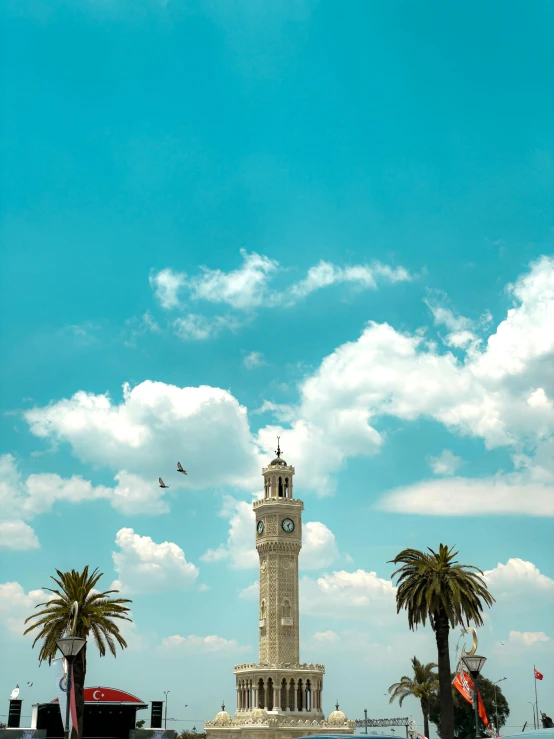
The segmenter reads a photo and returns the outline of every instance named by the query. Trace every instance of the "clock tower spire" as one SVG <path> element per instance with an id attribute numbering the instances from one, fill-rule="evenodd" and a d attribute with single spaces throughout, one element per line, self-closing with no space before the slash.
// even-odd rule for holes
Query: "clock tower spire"
<path id="1" fill-rule="evenodd" d="M 259 664 L 299 663 L 298 557 L 301 549 L 303 502 L 293 498 L 293 478 L 296 470 L 281 457 L 280 440 L 278 436 L 276 458 L 261 471 L 264 479 L 264 497 L 254 503 L 256 522 L 256 546 L 259 556 L 260 567 L 259 616 Z"/>

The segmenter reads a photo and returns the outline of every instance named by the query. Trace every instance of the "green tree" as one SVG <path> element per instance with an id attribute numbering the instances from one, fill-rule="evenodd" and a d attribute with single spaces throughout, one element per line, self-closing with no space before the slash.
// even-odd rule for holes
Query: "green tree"
<path id="1" fill-rule="evenodd" d="M 475 720 L 474 707 L 456 689 L 452 688 L 454 711 L 454 736 L 463 739 L 475 739 Z M 495 690 L 492 682 L 483 676 L 479 676 L 478 683 L 478 689 L 481 695 L 489 721 L 496 725 Z M 498 684 L 496 690 L 496 698 L 498 705 L 498 723 L 497 730 L 504 726 L 510 713 L 509 705 Z M 431 702 L 430 721 L 436 725 L 438 734 L 443 739 L 440 727 L 441 711 L 440 702 L 436 696 Z M 454 674 L 450 677 L 454 680 Z"/>
<path id="2" fill-rule="evenodd" d="M 42 639 L 39 655 L 39 664 L 46 660 L 50 664 L 57 655 L 56 640 L 70 633 L 70 616 L 73 603 L 78 602 L 78 615 L 73 635 L 88 639 L 91 635 L 101 656 L 105 656 L 107 649 L 116 657 L 116 642 L 123 650 L 127 645 L 114 619 L 131 621 L 129 608 L 125 604 L 132 602 L 123 598 L 110 598 L 117 590 L 99 592 L 94 588 L 103 575 L 96 569 L 90 575 L 88 565 L 81 571 L 62 572 L 56 569 L 57 577 L 50 576 L 58 588 L 43 588 L 53 595 L 51 599 L 36 606 L 43 609 L 27 618 L 25 622 L 36 621 L 23 632 L 26 634 L 35 629 L 39 630 L 32 646 Z M 87 645 L 85 645 L 75 660 L 73 668 L 73 676 L 79 736 L 83 737 L 84 693 Z M 74 729 L 71 739 L 76 739 L 76 733 Z"/>
<path id="3" fill-rule="evenodd" d="M 399 682 L 392 684 L 387 691 L 392 694 L 388 702 L 392 703 L 395 699 L 399 700 L 400 707 L 406 697 L 412 696 L 419 700 L 424 720 L 424 733 L 425 737 L 429 737 L 429 713 L 432 700 L 436 697 L 438 689 L 438 675 L 434 671 L 437 666 L 436 663 L 423 664 L 414 656 L 411 661 L 413 670 L 413 677 L 406 676 L 402 676 Z"/>
<path id="4" fill-rule="evenodd" d="M 135 728 L 138 729 L 142 729 L 144 726 L 146 722 L 144 719 L 143 719 L 136 721 Z"/>
<path id="5" fill-rule="evenodd" d="M 451 685 L 451 674 L 449 648 L 449 629 L 472 621 L 477 625 L 482 625 L 483 602 L 490 607 L 494 600 L 482 578 L 483 572 L 475 566 L 459 564 L 454 558 L 459 554 L 441 543 L 438 552 L 428 549 L 428 553 L 413 549 L 406 549 L 399 553 L 392 562 L 403 565 L 393 573 L 392 578 L 397 577 L 396 605 L 398 614 L 403 608 L 407 611 L 409 627 L 413 630 L 429 621 L 434 632 L 437 646 L 438 658 L 439 697 L 441 708 L 441 739 L 454 739 L 454 709 Z"/>

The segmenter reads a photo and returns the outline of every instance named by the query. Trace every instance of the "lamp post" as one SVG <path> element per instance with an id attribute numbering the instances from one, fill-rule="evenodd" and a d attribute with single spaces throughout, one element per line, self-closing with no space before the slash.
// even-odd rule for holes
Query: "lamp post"
<path id="1" fill-rule="evenodd" d="M 528 703 L 532 705 L 533 713 L 533 718 L 534 728 L 537 729 L 537 724 L 535 716 L 535 703 L 533 702 L 529 702 L 528 700 Z"/>
<path id="2" fill-rule="evenodd" d="M 165 713 L 164 724 L 164 728 L 167 729 L 167 699 L 168 693 L 171 691 L 167 690 L 169 691 L 163 691 L 165 696 Z"/>
<path id="3" fill-rule="evenodd" d="M 497 737 L 498 735 L 499 728 L 498 717 L 497 694 L 497 687 L 498 683 L 503 681 L 507 679 L 508 678 L 504 677 L 493 683 L 494 691 L 495 712 L 496 718 L 496 727 Z"/>
<path id="4" fill-rule="evenodd" d="M 486 661 L 485 657 L 473 654 L 474 655 L 468 655 L 461 657 L 473 680 L 474 686 L 473 698 L 475 715 L 475 723 L 476 739 L 479 734 L 479 723 L 478 700 L 478 677 Z"/>
<path id="5" fill-rule="evenodd" d="M 69 725 L 70 703 L 70 693 L 73 675 L 73 664 L 77 656 L 85 645 L 86 641 L 84 638 L 75 636 L 67 636 L 59 639 L 56 642 L 57 647 L 65 659 L 68 665 L 68 671 L 66 689 L 66 711 L 64 731 L 66 739 L 69 739 Z M 77 732 L 79 727 L 75 727 Z"/>

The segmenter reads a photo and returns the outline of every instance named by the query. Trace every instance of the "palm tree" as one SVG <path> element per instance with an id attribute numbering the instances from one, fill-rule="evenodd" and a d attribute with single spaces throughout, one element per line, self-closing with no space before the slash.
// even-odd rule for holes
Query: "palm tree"
<path id="1" fill-rule="evenodd" d="M 402 676 L 399 682 L 392 684 L 387 691 L 392 694 L 389 701 L 391 703 L 398 698 L 400 707 L 406 697 L 412 696 L 420 700 L 424 721 L 424 736 L 429 738 L 429 714 L 432 700 L 436 695 L 438 687 L 438 678 L 437 673 L 433 671 L 438 665 L 435 663 L 422 664 L 415 656 L 411 659 L 414 674 L 413 678 L 406 676 Z"/>
<path id="2" fill-rule="evenodd" d="M 428 618 L 435 634 L 438 656 L 439 697 L 441 708 L 441 739 L 454 739 L 454 718 L 449 649 L 449 630 L 459 625 L 468 625 L 471 620 L 478 626 L 482 625 L 483 601 L 490 607 L 494 601 L 482 577 L 483 572 L 475 566 L 459 564 L 455 559 L 458 553 L 440 543 L 438 553 L 429 548 L 429 553 L 413 549 L 406 549 L 399 553 L 392 562 L 403 565 L 393 573 L 392 578 L 398 576 L 396 600 L 398 614 L 402 609 L 407 610 L 409 627 L 413 630 L 420 624 L 424 626 Z"/>
<path id="3" fill-rule="evenodd" d="M 126 615 L 131 611 L 125 604 L 133 602 L 123 598 L 109 598 L 110 595 L 120 591 L 112 590 L 101 592 L 94 589 L 103 574 L 96 569 L 89 576 L 89 569 L 86 565 L 82 572 L 74 570 L 67 572 L 56 571 L 58 577 L 51 576 L 58 589 L 43 588 L 54 595 L 48 602 L 38 604 L 36 608 L 44 606 L 43 610 L 28 617 L 25 622 L 38 619 L 24 631 L 24 635 L 37 628 L 39 631 L 32 646 L 43 639 L 39 654 L 39 664 L 47 659 L 49 665 L 56 656 L 56 643 L 59 638 L 70 633 L 70 617 L 74 601 L 78 603 L 78 615 L 73 635 L 87 639 L 91 634 L 101 656 L 105 656 L 107 649 L 116 657 L 116 642 L 123 649 L 127 644 L 113 619 L 133 620 Z M 78 727 L 78 735 L 83 738 L 84 690 L 86 671 L 86 643 L 74 662 L 73 676 Z M 72 739 L 76 736 L 74 728 Z"/>

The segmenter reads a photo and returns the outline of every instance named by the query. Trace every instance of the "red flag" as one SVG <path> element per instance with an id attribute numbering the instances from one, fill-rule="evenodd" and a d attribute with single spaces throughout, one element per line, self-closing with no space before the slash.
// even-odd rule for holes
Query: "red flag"
<path id="1" fill-rule="evenodd" d="M 484 705 L 482 699 L 480 690 L 478 692 L 478 713 L 484 725 L 488 726 L 489 722 Z"/>
<path id="2" fill-rule="evenodd" d="M 469 703 L 473 703 L 474 684 L 472 678 L 464 671 L 456 673 L 453 683 L 454 686 Z M 488 726 L 489 722 L 482 699 L 480 690 L 478 693 L 478 713 L 484 725 Z"/>
<path id="3" fill-rule="evenodd" d="M 539 672 L 535 667 L 534 669 L 534 675 L 535 679 L 542 680 L 543 680 L 543 674 Z"/>

